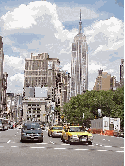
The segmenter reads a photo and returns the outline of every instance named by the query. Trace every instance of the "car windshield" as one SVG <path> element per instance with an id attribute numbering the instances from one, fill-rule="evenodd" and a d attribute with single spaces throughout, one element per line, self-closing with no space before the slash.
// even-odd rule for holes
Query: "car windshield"
<path id="1" fill-rule="evenodd" d="M 39 124 L 37 123 L 25 123 L 24 126 L 24 130 L 27 130 L 40 128 Z"/>
<path id="2" fill-rule="evenodd" d="M 77 132 L 86 131 L 86 129 L 82 127 L 70 127 L 69 131 L 72 132 Z"/>
<path id="3" fill-rule="evenodd" d="M 62 130 L 63 127 L 54 127 L 51 129 L 56 130 Z"/>

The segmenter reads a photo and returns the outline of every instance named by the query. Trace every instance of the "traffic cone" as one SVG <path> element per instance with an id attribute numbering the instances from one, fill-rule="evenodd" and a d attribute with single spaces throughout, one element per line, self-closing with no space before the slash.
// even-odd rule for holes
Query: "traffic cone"
<path id="1" fill-rule="evenodd" d="M 107 133 L 105 129 L 104 134 L 105 136 Z"/>
<path id="2" fill-rule="evenodd" d="M 101 131 L 100 135 L 103 135 L 102 130 Z"/>

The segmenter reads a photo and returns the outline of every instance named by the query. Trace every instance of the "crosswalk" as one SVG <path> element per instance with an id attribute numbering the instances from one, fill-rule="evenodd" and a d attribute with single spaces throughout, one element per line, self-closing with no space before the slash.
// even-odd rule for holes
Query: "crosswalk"
<path id="1" fill-rule="evenodd" d="M 124 153 L 124 147 L 120 147 L 118 148 L 122 150 L 120 150 L 116 149 L 117 150 L 112 149 L 114 150 L 109 149 L 113 147 L 114 146 L 107 146 L 96 144 L 91 145 L 79 146 L 79 149 L 78 146 L 62 143 L 61 144 L 57 144 L 51 141 L 49 143 L 45 142 L 41 143 L 29 143 L 31 144 L 23 143 L 19 143 L 11 142 L 11 140 L 9 140 L 5 143 L 7 144 L 0 145 L 0 150 L 2 150 L 2 148 L 7 148 L 5 147 L 12 148 L 22 148 L 37 149 L 42 149 L 47 150 L 51 149 L 56 150 L 66 150 L 81 151 L 92 151 L 103 152 L 112 151 L 110 152 Z M 101 148 L 98 148 L 99 147 Z"/>

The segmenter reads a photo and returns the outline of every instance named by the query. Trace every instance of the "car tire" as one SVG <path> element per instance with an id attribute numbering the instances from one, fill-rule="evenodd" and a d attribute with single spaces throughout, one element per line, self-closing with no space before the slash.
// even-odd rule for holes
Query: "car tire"
<path id="1" fill-rule="evenodd" d="M 49 132 L 48 135 L 50 138 Z"/>
<path id="2" fill-rule="evenodd" d="M 65 143 L 65 141 L 62 137 L 62 142 Z"/>
<path id="3" fill-rule="evenodd" d="M 24 143 L 24 140 L 21 139 L 20 141 L 23 143 Z"/>
<path id="4" fill-rule="evenodd" d="M 39 140 L 39 143 L 42 143 L 43 141 L 44 140 Z"/>
<path id="5" fill-rule="evenodd" d="M 70 137 L 68 137 L 68 139 L 67 143 L 70 144 L 71 144 Z"/>
<path id="6" fill-rule="evenodd" d="M 92 145 L 92 142 L 88 142 L 88 145 Z"/>

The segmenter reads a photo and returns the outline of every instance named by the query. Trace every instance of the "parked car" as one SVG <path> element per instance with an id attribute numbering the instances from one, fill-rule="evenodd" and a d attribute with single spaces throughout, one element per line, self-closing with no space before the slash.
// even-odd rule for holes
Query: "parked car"
<path id="1" fill-rule="evenodd" d="M 39 124 L 40 123 L 34 122 L 26 122 L 28 123 L 24 123 L 21 130 L 21 142 L 28 141 L 36 141 L 43 142 L 43 133 L 41 128 Z"/>

